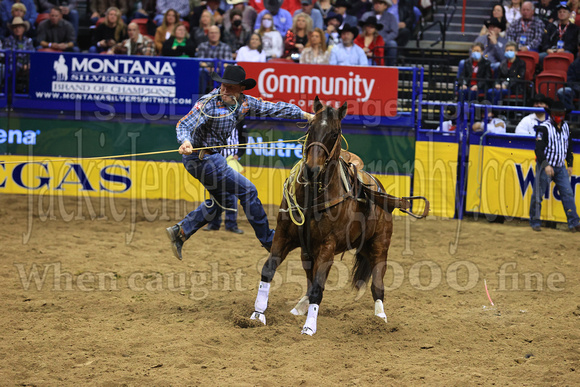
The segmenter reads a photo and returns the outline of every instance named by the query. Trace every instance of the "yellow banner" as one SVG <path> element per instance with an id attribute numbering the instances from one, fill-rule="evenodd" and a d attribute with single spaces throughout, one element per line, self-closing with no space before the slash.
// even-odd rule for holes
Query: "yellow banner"
<path id="1" fill-rule="evenodd" d="M 430 215 L 453 218 L 455 211 L 455 194 L 457 178 L 457 170 L 458 144 L 454 143 L 417 141 L 415 153 L 414 188 L 414 195 L 419 195 L 427 197 L 431 205 L 431 210 Z"/>
<path id="2" fill-rule="evenodd" d="M 174 162 L 75 159 L 16 156 L 3 156 L 0 162 L 0 193 L 70 196 L 113 197 L 136 199 L 163 199 L 197 201 L 204 200 L 205 191 L 201 183 L 188 174 L 182 163 Z M 245 167 L 245 176 L 256 185 L 260 199 L 265 204 L 280 205 L 282 198 L 283 183 L 290 173 L 290 169 L 251 167 Z M 377 179 L 382 183 L 388 193 L 398 196 L 408 196 L 410 192 L 410 176 L 377 175 Z"/>
<path id="3" fill-rule="evenodd" d="M 529 218 L 529 211 L 535 173 L 535 155 L 533 150 L 529 150 L 473 145 L 470 148 L 470 161 L 468 171 L 468 182 L 466 200 L 466 211 L 498 215 L 509 217 Z M 566 222 L 566 217 L 558 194 L 555 190 L 555 184 L 551 183 L 547 196 L 542 203 L 541 219 L 549 221 Z M 571 179 L 573 187 L 580 182 L 580 168 L 576 162 Z M 580 206 L 580 195 L 576 195 L 576 206 Z"/>

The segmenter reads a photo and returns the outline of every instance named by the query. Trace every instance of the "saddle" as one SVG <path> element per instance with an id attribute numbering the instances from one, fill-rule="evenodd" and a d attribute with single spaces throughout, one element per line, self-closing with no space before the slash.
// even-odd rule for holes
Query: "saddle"
<path id="1" fill-rule="evenodd" d="M 341 150 L 341 154 L 342 176 L 347 191 L 353 192 L 358 201 L 369 201 L 389 212 L 398 209 L 416 218 L 422 218 L 427 216 L 429 211 L 429 203 L 426 198 L 418 196 L 406 197 L 400 198 L 386 193 L 378 180 L 371 174 L 361 169 L 365 166 L 362 160 L 359 156 L 345 150 Z M 424 200 L 425 204 L 425 209 L 421 215 L 414 214 L 410 210 L 412 200 Z"/>

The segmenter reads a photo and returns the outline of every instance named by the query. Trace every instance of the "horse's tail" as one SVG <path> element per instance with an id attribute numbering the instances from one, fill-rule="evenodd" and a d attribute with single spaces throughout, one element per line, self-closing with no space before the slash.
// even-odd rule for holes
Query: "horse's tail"
<path id="1" fill-rule="evenodd" d="M 372 272 L 372 269 L 370 261 L 367 257 L 359 252 L 360 253 L 356 253 L 354 266 L 352 270 L 352 286 L 358 290 L 366 285 L 367 282 L 371 276 Z"/>

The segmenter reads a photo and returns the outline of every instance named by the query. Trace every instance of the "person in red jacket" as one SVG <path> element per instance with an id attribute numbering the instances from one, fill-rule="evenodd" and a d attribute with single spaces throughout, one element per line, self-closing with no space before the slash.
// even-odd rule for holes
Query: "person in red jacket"
<path id="1" fill-rule="evenodd" d="M 354 43 L 361 47 L 369 59 L 369 65 L 384 65 L 384 49 L 385 43 L 382 37 L 377 32 L 383 29 L 383 25 L 378 23 L 376 16 L 370 16 L 365 20 L 358 23 L 363 28 L 363 34 L 357 36 Z"/>

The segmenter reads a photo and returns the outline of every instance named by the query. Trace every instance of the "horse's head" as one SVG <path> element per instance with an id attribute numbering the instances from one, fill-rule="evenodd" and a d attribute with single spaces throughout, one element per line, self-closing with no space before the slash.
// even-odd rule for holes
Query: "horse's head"
<path id="1" fill-rule="evenodd" d="M 346 102 L 338 109 L 323 105 L 317 96 L 314 101 L 314 110 L 315 116 L 310 123 L 304 150 L 305 154 L 305 174 L 304 176 L 307 181 L 313 182 L 317 180 L 320 174 L 324 172 L 328 164 L 333 160 L 337 160 L 340 154 L 341 146 L 341 120 L 345 117 L 347 110 L 347 104 Z"/>

